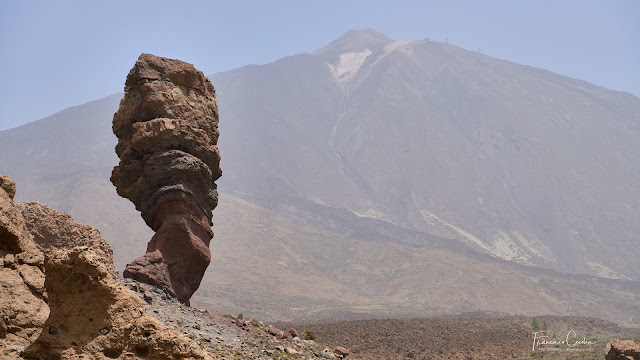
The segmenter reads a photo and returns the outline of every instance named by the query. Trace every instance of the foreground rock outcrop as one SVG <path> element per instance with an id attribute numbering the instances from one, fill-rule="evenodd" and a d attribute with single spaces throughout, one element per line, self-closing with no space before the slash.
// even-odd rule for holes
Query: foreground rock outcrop
<path id="1" fill-rule="evenodd" d="M 624 340 L 614 339 L 608 343 L 606 347 L 606 353 L 605 360 L 640 360 L 640 345 L 631 340 Z"/>
<path id="2" fill-rule="evenodd" d="M 96 253 L 101 259 L 101 263 L 105 266 L 110 274 L 116 279 L 119 277 L 113 261 L 113 252 L 111 248 L 103 238 L 98 230 L 92 226 L 76 223 L 71 215 L 51 208 L 38 202 L 29 202 L 16 205 L 20 208 L 26 223 L 26 225 L 35 242 L 45 250 L 49 248 L 68 250 L 78 246 L 86 246 Z"/>
<path id="3" fill-rule="evenodd" d="M 12 198 L 15 194 L 15 183 L 8 177 L 0 175 L 0 343 L 1 355 L 8 359 L 194 359 L 212 359 L 193 340 L 166 326 L 146 313 L 144 300 L 120 283 L 114 268 L 111 249 L 95 228 L 74 222 L 71 216 L 38 203 L 15 204 Z"/>
<path id="4" fill-rule="evenodd" d="M 102 258 L 87 247 L 76 247 L 68 251 L 53 249 L 47 253 L 45 264 L 46 279 L 45 284 L 49 297 L 50 315 L 39 338 L 25 350 L 23 357 L 41 359 L 135 359 L 140 358 L 163 359 L 212 359 L 196 343 L 178 332 L 163 325 L 155 318 L 146 314 L 144 303 L 139 297 L 116 280 L 103 262 Z"/>
<path id="5" fill-rule="evenodd" d="M 118 139 L 116 150 L 121 162 L 113 170 L 111 181 L 116 186 L 118 194 L 132 201 L 146 222 L 156 233 L 148 244 L 147 253 L 127 266 L 123 276 L 161 287 L 187 305 L 198 287 L 210 260 L 209 243 L 213 235 L 211 228 L 212 211 L 219 201 L 215 181 L 221 176 L 219 151 L 216 145 L 218 138 L 218 108 L 214 87 L 204 75 L 190 64 L 180 61 L 142 54 L 128 75 L 125 85 L 125 95 L 113 120 L 113 130 Z"/>
<path id="6" fill-rule="evenodd" d="M 14 181 L 6 176 L 0 176 L 0 347 L 5 355 L 11 358 L 17 358 L 22 350 L 38 337 L 49 314 L 49 308 L 46 303 L 47 296 L 44 286 L 45 279 L 43 271 L 44 256 L 42 252 L 34 242 L 19 208 L 13 201 L 16 189 Z"/>

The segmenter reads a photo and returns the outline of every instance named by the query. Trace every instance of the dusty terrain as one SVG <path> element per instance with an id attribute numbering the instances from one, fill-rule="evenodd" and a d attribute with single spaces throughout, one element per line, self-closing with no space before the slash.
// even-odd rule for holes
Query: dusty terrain
<path id="1" fill-rule="evenodd" d="M 391 319 L 359 320 L 319 323 L 278 324 L 282 326 L 294 326 L 312 329 L 317 335 L 317 341 L 331 343 L 339 341 L 353 353 L 348 358 L 355 359 L 481 359 L 603 359 L 606 343 L 615 337 L 640 340 L 640 333 L 629 329 L 621 329 L 615 324 L 594 318 L 545 316 L 537 318 L 541 324 L 546 321 L 551 339 L 565 339 L 570 330 L 576 331 L 576 338 L 570 337 L 572 343 L 585 337 L 596 344 L 589 345 L 577 345 L 572 348 L 565 346 L 540 346 L 532 352 L 533 338 L 532 318 L 521 316 L 509 316 L 472 313 L 454 316 L 447 316 L 417 319 Z M 556 348 L 551 350 L 539 348 Z"/>
<path id="2" fill-rule="evenodd" d="M 175 329 L 198 343 L 200 347 L 217 359 L 282 359 L 301 358 L 306 359 L 327 358 L 331 359 L 336 358 L 331 349 L 313 341 L 290 336 L 286 337 L 276 336 L 269 332 L 270 324 L 254 319 L 246 318 L 239 320 L 238 315 L 218 314 L 193 307 L 185 306 L 175 299 L 170 297 L 161 289 L 129 279 L 125 279 L 123 284 L 135 292 L 146 302 L 146 310 L 167 326 Z M 298 329 L 299 334 L 303 334 L 303 329 Z M 285 326 L 284 331 L 290 329 Z"/>

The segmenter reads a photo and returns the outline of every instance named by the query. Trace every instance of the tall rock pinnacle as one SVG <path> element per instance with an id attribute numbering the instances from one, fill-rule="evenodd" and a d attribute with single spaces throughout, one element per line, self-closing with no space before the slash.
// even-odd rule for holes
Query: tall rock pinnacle
<path id="1" fill-rule="evenodd" d="M 212 211 L 219 201 L 215 181 L 221 176 L 219 151 L 216 145 L 218 138 L 218 108 L 214 87 L 206 77 L 192 65 L 181 61 L 142 54 L 128 75 L 125 84 L 125 94 L 113 119 L 113 130 L 118 139 L 116 150 L 121 162 L 113 169 L 111 180 L 120 195 L 132 201 L 146 222 L 156 233 L 147 246 L 147 253 L 126 267 L 123 276 L 164 288 L 186 304 L 199 285 L 210 260 L 209 242 L 213 236 L 211 228 Z"/>

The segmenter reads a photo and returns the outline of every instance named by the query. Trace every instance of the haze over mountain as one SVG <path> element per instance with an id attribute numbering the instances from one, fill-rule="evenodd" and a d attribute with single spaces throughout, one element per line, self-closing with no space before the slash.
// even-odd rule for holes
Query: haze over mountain
<path id="1" fill-rule="evenodd" d="M 220 102 L 221 198 L 214 220 L 213 261 L 194 300 L 219 307 L 276 317 L 293 308 L 295 316 L 330 317 L 341 312 L 396 316 L 476 310 L 502 311 L 535 315 L 544 313 L 592 315 L 626 323 L 640 323 L 640 246 L 640 99 L 546 71 L 504 61 L 446 44 L 429 41 L 395 41 L 371 29 L 349 32 L 317 52 L 288 57 L 266 65 L 254 65 L 210 76 Z M 20 186 L 16 201 L 39 200 L 71 214 L 79 221 L 96 226 L 112 245 L 119 270 L 145 247 L 151 233 L 129 203 L 118 197 L 108 178 L 117 160 L 110 123 L 122 94 L 116 94 L 14 129 L 0 132 L 0 173 L 11 175 Z M 594 277 L 563 275 L 559 272 L 632 280 L 608 281 Z"/>
<path id="2" fill-rule="evenodd" d="M 407 227 L 450 238 L 456 238 L 477 249 L 507 260 L 577 273 L 589 273 L 604 276 L 640 279 L 638 236 L 640 227 L 640 99 L 538 69 L 506 62 L 449 45 L 430 41 L 394 41 L 370 29 L 350 32 L 315 53 L 294 56 L 260 67 L 251 67 L 212 76 L 226 107 L 221 147 L 225 152 L 224 163 L 229 166 L 221 187 L 227 190 L 270 198 L 295 197 L 350 210 L 362 216 L 380 218 Z"/>

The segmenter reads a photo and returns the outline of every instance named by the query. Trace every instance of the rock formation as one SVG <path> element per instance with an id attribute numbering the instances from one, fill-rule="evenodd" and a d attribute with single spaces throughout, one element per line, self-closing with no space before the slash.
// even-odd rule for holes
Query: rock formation
<path id="1" fill-rule="evenodd" d="M 2 354 L 16 359 L 21 351 L 38 337 L 49 314 L 49 309 L 46 303 L 47 296 L 44 287 L 44 275 L 42 270 L 44 255 L 34 242 L 28 230 L 20 210 L 12 200 L 15 193 L 15 183 L 8 176 L 0 176 L 0 347 Z"/>
<path id="2" fill-rule="evenodd" d="M 119 282 L 114 268 L 111 249 L 95 228 L 74 222 L 71 216 L 38 203 L 15 204 L 12 198 L 15 194 L 15 183 L 8 176 L 0 176 L 0 341 L 1 357 L 16 359 L 159 359 L 212 359 L 194 341 L 160 323 L 157 319 L 146 314 L 143 300 Z"/>
<path id="3" fill-rule="evenodd" d="M 4 175 L 0 175 L 0 188 L 6 192 L 8 194 L 9 198 L 13 199 L 16 193 L 16 186 L 14 181 L 8 176 Z"/>
<path id="4" fill-rule="evenodd" d="M 52 249 L 47 252 L 45 264 L 46 279 L 45 284 L 49 297 L 50 314 L 38 339 L 25 350 L 23 356 L 27 358 L 46 359 L 138 359 L 142 358 L 157 359 L 212 359 L 195 342 L 174 330 L 166 327 L 155 318 L 146 314 L 144 303 L 137 295 L 113 278 L 111 272 L 103 262 L 103 258 L 86 247 L 76 247 L 68 251 Z"/>
<path id="5" fill-rule="evenodd" d="M 148 244 L 147 253 L 127 266 L 123 276 L 161 287 L 186 304 L 198 287 L 210 260 L 209 243 L 213 235 L 211 228 L 212 210 L 217 206 L 218 196 L 214 181 L 221 176 L 219 151 L 216 145 L 218 138 L 218 109 L 214 87 L 204 75 L 190 64 L 180 61 L 142 54 L 127 76 L 124 97 L 113 119 L 113 130 L 118 139 L 116 150 L 121 162 L 114 168 L 111 179 L 119 194 L 133 202 L 145 221 L 156 233 Z"/>
<path id="6" fill-rule="evenodd" d="M 101 259 L 101 262 L 106 266 L 109 273 L 117 280 L 118 274 L 113 262 L 113 252 L 110 246 L 102 237 L 99 231 L 92 226 L 76 223 L 73 218 L 69 214 L 55 210 L 50 207 L 37 202 L 30 202 L 17 205 L 20 209 L 35 243 L 45 249 L 52 248 L 68 250 L 78 246 L 86 246 L 96 253 Z"/>
<path id="7" fill-rule="evenodd" d="M 631 340 L 624 340 L 614 339 L 607 344 L 605 352 L 606 353 L 605 360 L 640 360 L 640 345 Z"/>

